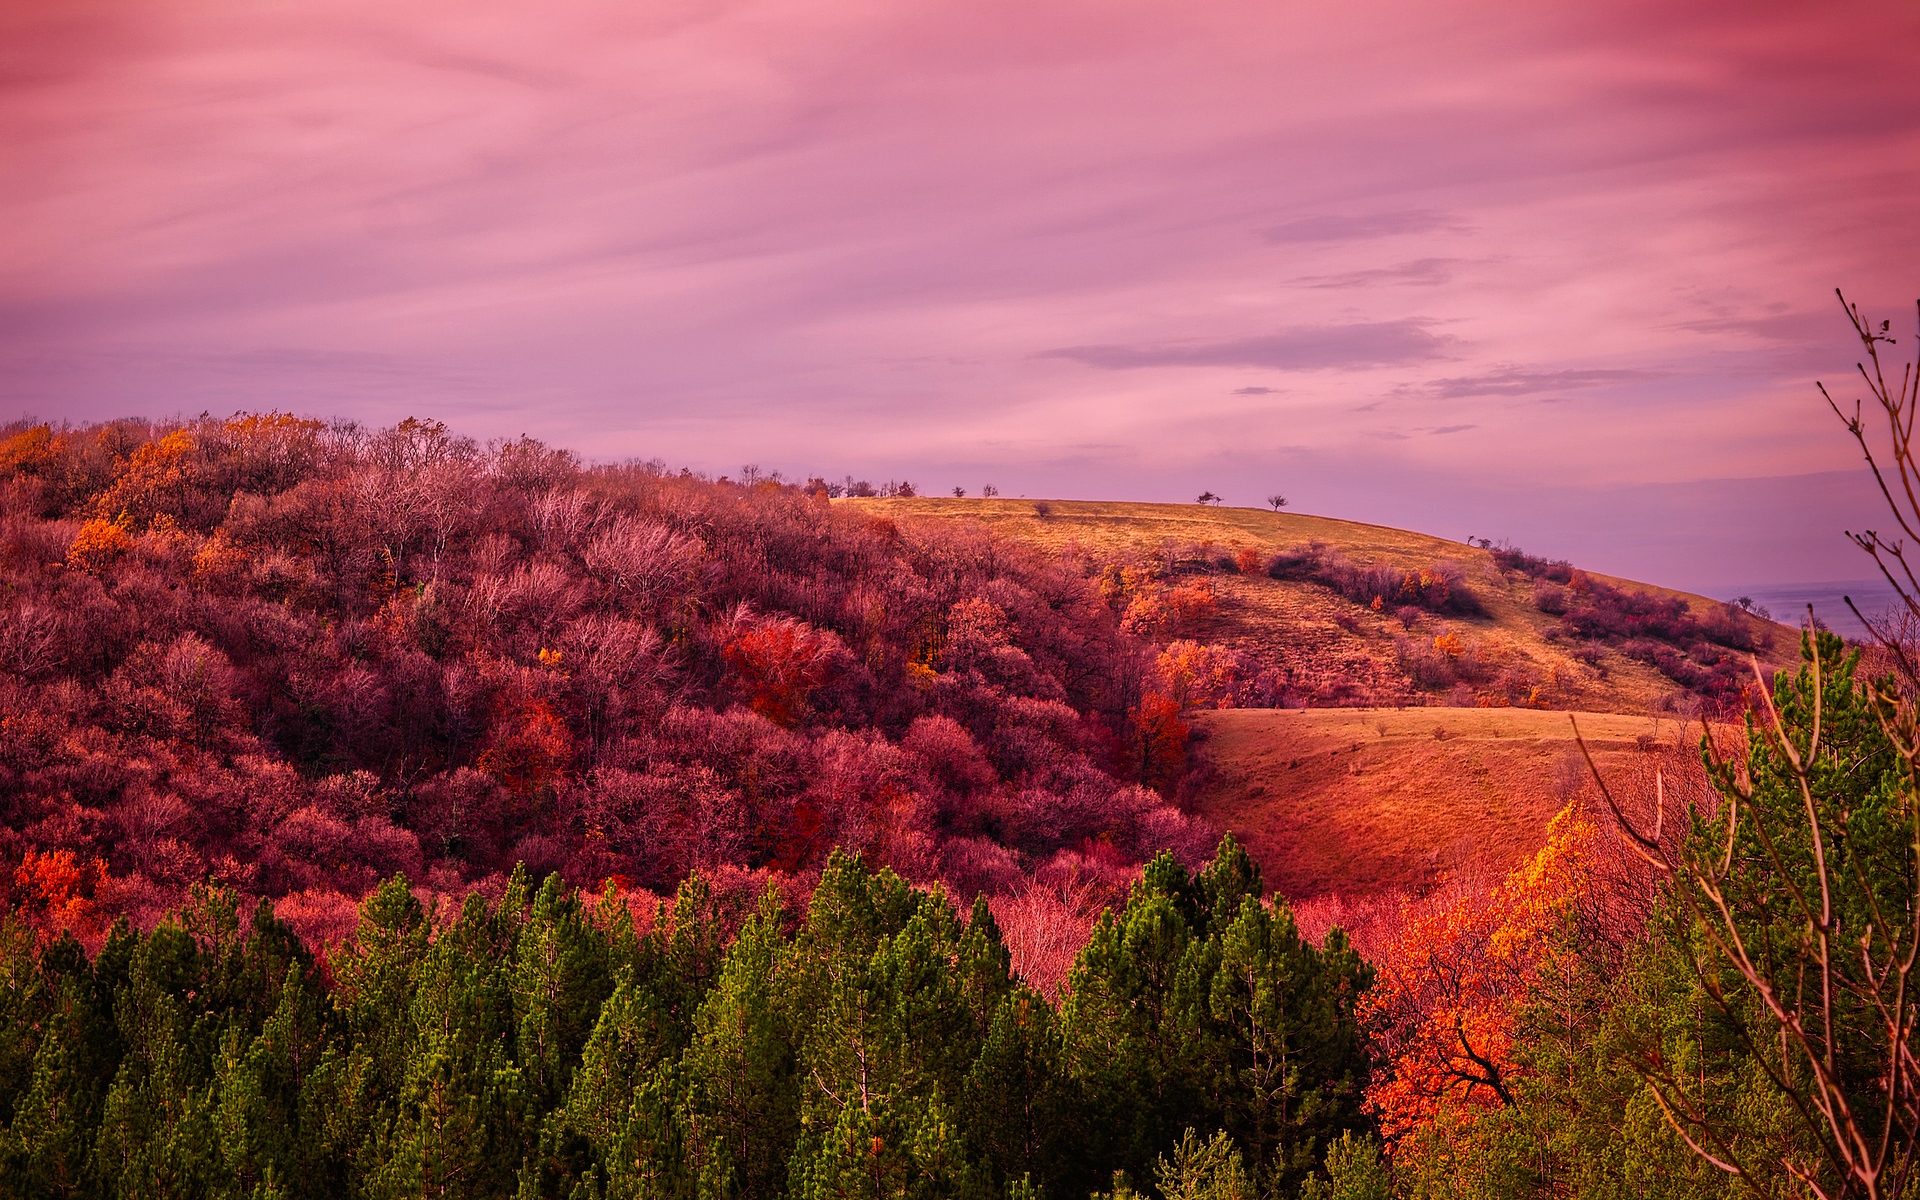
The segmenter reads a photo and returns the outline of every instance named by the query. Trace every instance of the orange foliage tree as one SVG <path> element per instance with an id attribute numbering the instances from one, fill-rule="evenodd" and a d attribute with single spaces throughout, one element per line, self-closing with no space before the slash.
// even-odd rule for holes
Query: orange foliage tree
<path id="1" fill-rule="evenodd" d="M 1194 577 L 1169 589 L 1166 602 L 1170 622 L 1176 630 L 1185 631 L 1217 610 L 1217 597 L 1211 582 Z"/>
<path id="2" fill-rule="evenodd" d="M 30 475 L 43 474 L 55 461 L 58 438 L 47 425 L 39 423 L 0 441 L 0 474 L 20 473 Z"/>
<path id="3" fill-rule="evenodd" d="M 170 512 L 194 477 L 197 442 L 192 433 L 179 428 L 137 448 L 129 458 L 113 484 L 93 501 L 96 515 L 120 514 L 141 521 L 150 521 L 156 516 Z"/>
<path id="4" fill-rule="evenodd" d="M 232 584 L 241 580 L 250 561 L 250 556 L 246 549 L 237 544 L 225 529 L 218 529 L 195 550 L 192 561 L 194 574 L 197 579 Z"/>
<path id="5" fill-rule="evenodd" d="M 1155 672 L 1163 691 L 1184 707 L 1208 706 L 1225 708 L 1234 706 L 1243 673 L 1240 657 L 1229 648 L 1182 639 L 1169 643 L 1156 659 Z"/>
<path id="6" fill-rule="evenodd" d="M 1201 579 L 1189 579 L 1179 584 L 1164 588 L 1149 584 L 1138 587 L 1130 593 L 1121 621 L 1123 630 L 1138 636 L 1154 637 L 1187 632 L 1217 610 L 1217 597 L 1210 583 Z"/>
<path id="7" fill-rule="evenodd" d="M 114 519 L 94 518 L 82 523 L 67 552 L 66 563 L 72 569 L 87 572 L 96 572 L 133 547 L 133 539 L 129 530 L 129 522 L 124 513 Z"/>
<path id="8" fill-rule="evenodd" d="M 1124 612 L 1133 598 L 1139 594 L 1156 590 L 1156 582 L 1150 569 L 1144 565 L 1109 562 L 1103 565 L 1095 577 L 1095 587 L 1102 598 L 1114 611 Z"/>
<path id="9" fill-rule="evenodd" d="M 101 933 L 103 923 L 92 898 L 93 891 L 104 875 L 105 865 L 98 857 L 82 861 L 67 847 L 48 851 L 28 850 L 14 874 L 14 881 L 29 908 L 38 909 L 43 915 L 43 928 L 50 933 L 70 932 L 86 943 Z"/>
<path id="10" fill-rule="evenodd" d="M 1534 857 L 1493 888 L 1461 892 L 1403 910 L 1401 929 L 1379 956 L 1376 985 L 1364 1002 L 1363 1015 L 1375 1033 L 1383 1064 L 1367 1091 L 1366 1104 L 1380 1121 L 1382 1135 L 1398 1156 L 1445 1151 L 1452 1135 L 1463 1131 L 1487 1111 L 1514 1105 L 1519 1068 L 1513 1055 L 1524 1015 L 1563 956 L 1573 952 L 1567 936 L 1581 898 L 1589 892 L 1595 827 L 1566 809 L 1550 823 L 1547 842 Z"/>
<path id="11" fill-rule="evenodd" d="M 1434 610 L 1446 609 L 1452 599 L 1452 583 L 1445 574 L 1430 567 L 1423 567 L 1416 571 L 1408 571 L 1403 574 L 1400 585 L 1398 599 L 1404 602 L 1415 604 Z"/>
<path id="12" fill-rule="evenodd" d="M 1149 691 L 1130 712 L 1131 747 L 1134 754 L 1134 765 L 1142 780 L 1154 786 L 1164 788 L 1177 779 L 1185 768 L 1189 728 L 1181 715 L 1181 706 L 1175 698 L 1163 692 Z"/>
<path id="13" fill-rule="evenodd" d="M 258 490 L 279 489 L 288 486 L 319 457 L 325 426 L 322 421 L 296 417 L 288 412 L 239 413 L 220 426 L 220 435 L 232 446 L 235 469 L 241 485 Z"/>

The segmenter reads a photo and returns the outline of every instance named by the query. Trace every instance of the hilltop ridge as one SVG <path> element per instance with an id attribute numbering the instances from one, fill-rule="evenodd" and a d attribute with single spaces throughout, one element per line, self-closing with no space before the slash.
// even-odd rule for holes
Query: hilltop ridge
<path id="1" fill-rule="evenodd" d="M 1319 515 L 1191 504 L 1108 501 L 918 497 L 844 500 L 840 503 L 900 521 L 972 521 L 1045 548 L 1098 560 L 1147 559 L 1170 571 L 1214 563 L 1215 611 L 1192 633 L 1196 639 L 1241 650 L 1292 681 L 1287 706 L 1324 707 L 1424 704 L 1516 704 L 1527 707 L 1636 714 L 1690 707 L 1683 685 L 1652 662 L 1648 646 L 1568 635 L 1561 616 L 1540 608 L 1540 579 L 1500 565 L 1494 550 L 1419 532 Z M 1410 571 L 1454 569 L 1480 612 L 1403 612 L 1352 601 L 1312 578 L 1272 578 L 1265 569 L 1273 556 L 1318 543 L 1358 566 Z M 1578 572 L 1587 579 L 1632 595 L 1682 602 L 1695 619 L 1729 622 L 1754 641 L 1753 655 L 1766 672 L 1792 663 L 1796 631 L 1697 594 L 1593 572 Z M 1461 689 L 1425 686 L 1418 676 L 1424 646 L 1451 633 L 1488 677 Z M 1261 566 L 1252 572 L 1226 568 L 1225 561 L 1243 551 L 1252 551 Z"/>
<path id="2" fill-rule="evenodd" d="M 1186 715 L 1195 733 L 1194 770 L 1182 791 L 1189 811 L 1239 838 L 1277 892 L 1308 904 L 1302 919 L 1364 929 L 1406 897 L 1497 878 L 1540 848 L 1554 813 L 1591 795 L 1591 780 L 1568 718 L 1577 718 L 1597 764 L 1617 786 L 1640 787 L 1656 763 L 1669 772 L 1669 786 L 1698 774 L 1699 715 L 1732 711 L 1735 699 L 1687 690 L 1656 663 L 1684 674 L 1692 661 L 1659 640 L 1578 636 L 1555 607 L 1572 595 L 1544 573 L 1586 579 L 1587 596 L 1684 613 L 1731 639 L 1753 641 L 1752 658 L 1766 674 L 1797 662 L 1796 632 L 1709 598 L 1406 530 L 1309 514 L 1178 504 L 929 498 L 842 501 L 910 527 L 941 521 L 972 521 L 1064 555 L 1099 561 L 1150 559 L 1166 572 L 1204 569 L 1218 603 L 1188 636 L 1243 653 L 1288 676 L 1287 708 L 1200 706 Z M 1364 569 L 1441 572 L 1470 593 L 1458 611 L 1408 613 L 1410 624 L 1385 605 L 1378 611 L 1310 578 L 1273 578 L 1268 567 L 1315 543 Z M 1408 675 L 1448 661 L 1432 647 L 1452 637 L 1477 665 L 1472 682 L 1435 689 Z M 1746 654 L 1722 648 L 1722 678 L 1752 679 Z M 1220 562 L 1249 550 L 1261 569 L 1247 572 Z"/>

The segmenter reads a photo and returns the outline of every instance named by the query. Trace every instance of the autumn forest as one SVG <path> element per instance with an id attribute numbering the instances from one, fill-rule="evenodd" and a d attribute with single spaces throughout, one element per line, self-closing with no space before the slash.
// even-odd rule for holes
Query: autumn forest
<path id="1" fill-rule="evenodd" d="M 1166 0 L 65 0 L 0 4 L 0 1200 L 1920 1200 L 1920 240 L 1920 3 Z"/>
<path id="2" fill-rule="evenodd" d="M 1481 551 L 1560 642 L 1662 670 L 1694 732 L 1626 772 L 1593 770 L 1506 872 L 1452 877 L 1363 907 L 1290 904 L 1232 835 L 1195 810 L 1215 770 L 1193 712 L 1288 701 L 1289 674 L 1219 632 L 1230 580 L 1290 581 L 1423 642 L 1444 676 L 1403 675 L 1416 704 L 1542 702 L 1459 664 L 1468 637 L 1496 647 L 1490 595 L 1455 564 L 1363 568 L 1330 547 L 1170 546 L 1155 555 L 1044 546 L 979 525 L 849 506 L 820 480 L 709 478 L 647 462 L 596 467 L 529 439 L 480 445 L 431 420 L 375 429 L 267 413 L 168 424 L 15 425 L 1 443 L 0 889 L 0 1173 L 17 1196 L 865 1196 L 1283 1198 L 1905 1195 L 1913 1161 L 1914 721 L 1902 640 L 1860 647 L 1808 630 L 1797 663 L 1768 681 L 1753 657 L 1779 638 L 1734 610 L 1656 598 L 1508 548 Z"/>

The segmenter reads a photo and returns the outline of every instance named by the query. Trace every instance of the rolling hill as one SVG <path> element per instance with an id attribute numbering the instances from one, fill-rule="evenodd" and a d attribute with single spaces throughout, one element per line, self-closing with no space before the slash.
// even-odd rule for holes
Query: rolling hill
<path id="1" fill-rule="evenodd" d="M 1321 583 L 1220 570 L 1209 575 L 1218 597 L 1217 611 L 1192 637 L 1238 649 L 1303 681 L 1308 707 L 1445 703 L 1448 696 L 1424 694 L 1397 664 L 1403 645 L 1453 631 L 1495 671 L 1515 670 L 1540 682 L 1542 708 L 1635 714 L 1652 712 L 1684 701 L 1675 682 L 1649 663 L 1630 656 L 1617 646 L 1555 637 L 1558 620 L 1535 605 L 1535 581 L 1520 572 L 1502 570 L 1488 549 L 1415 532 L 1321 516 L 1190 504 L 990 499 L 910 498 L 848 500 L 840 502 L 900 520 L 971 520 L 1037 545 L 1098 560 L 1147 559 L 1173 570 L 1251 549 L 1263 558 L 1308 543 L 1322 543 L 1357 563 L 1413 571 L 1451 563 L 1483 610 L 1481 615 L 1424 614 L 1409 628 L 1396 615 L 1347 600 Z M 1746 614 L 1735 618 L 1769 644 L 1757 656 L 1768 670 L 1794 661 L 1794 631 Z M 1597 574 L 1590 576 L 1631 592 L 1681 600 L 1703 617 L 1727 606 L 1705 597 Z"/>
<path id="2" fill-rule="evenodd" d="M 1217 710 L 1194 716 L 1210 772 L 1196 800 L 1199 814 L 1236 833 L 1262 865 L 1270 886 L 1296 900 L 1335 894 L 1351 899 L 1422 890 L 1441 879 L 1474 880 L 1506 873 L 1537 848 L 1546 823 L 1562 806 L 1592 786 L 1568 717 L 1574 716 L 1596 762 L 1609 779 L 1633 786 L 1650 757 L 1696 743 L 1701 730 L 1671 717 L 1438 707 L 1417 709 Z"/>
<path id="3" fill-rule="evenodd" d="M 1479 605 L 1478 615 L 1422 613 L 1411 626 L 1314 582 L 1223 569 L 1210 574 L 1218 609 L 1192 637 L 1237 649 L 1299 677 L 1321 680 L 1320 692 L 1301 709 L 1225 709 L 1192 713 L 1200 768 L 1190 788 L 1195 812 L 1243 839 L 1275 889 L 1297 899 L 1332 897 L 1352 901 L 1425 890 L 1440 881 L 1504 872 L 1537 847 L 1548 818 L 1586 785 L 1567 714 L 1576 713 L 1603 770 L 1633 776 L 1651 751 L 1687 751 L 1701 730 L 1674 679 L 1617 644 L 1566 637 L 1558 617 L 1539 610 L 1533 577 L 1501 566 L 1486 548 L 1408 531 L 1312 515 L 1180 504 L 917 498 L 843 501 L 900 522 L 972 520 L 1045 547 L 1097 561 L 1145 557 L 1172 571 L 1253 548 L 1262 558 L 1306 543 L 1323 543 L 1356 562 L 1411 571 L 1451 563 Z M 1539 707 L 1448 705 L 1449 696 L 1422 690 L 1400 667 L 1406 644 L 1452 632 L 1498 671 L 1518 670 L 1545 681 Z M 1767 673 L 1793 663 L 1798 639 L 1787 628 L 1739 613 L 1761 646 L 1754 657 Z M 1721 602 L 1648 584 L 1595 575 L 1623 592 L 1682 601 L 1696 615 L 1726 614 Z"/>

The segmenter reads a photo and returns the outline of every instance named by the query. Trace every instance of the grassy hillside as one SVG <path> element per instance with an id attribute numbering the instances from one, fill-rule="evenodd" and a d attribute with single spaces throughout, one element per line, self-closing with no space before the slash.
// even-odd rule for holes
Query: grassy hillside
<path id="1" fill-rule="evenodd" d="M 1223 570 L 1212 575 L 1218 610 L 1191 636 L 1238 649 L 1298 682 L 1297 692 L 1308 706 L 1488 701 L 1495 688 L 1482 684 L 1472 696 L 1419 684 L 1404 667 L 1405 654 L 1451 632 L 1490 673 L 1536 684 L 1508 689 L 1542 707 L 1641 714 L 1686 701 L 1674 680 L 1613 644 L 1555 638 L 1558 619 L 1536 607 L 1534 580 L 1517 571 L 1503 571 L 1486 549 L 1415 532 L 1306 514 L 1184 504 L 934 498 L 845 500 L 840 503 L 903 521 L 969 519 L 1052 550 L 1078 553 L 1094 561 L 1153 559 L 1164 569 L 1215 561 L 1251 549 L 1263 560 L 1280 551 L 1321 542 L 1358 564 L 1414 571 L 1451 563 L 1484 612 L 1478 616 L 1424 613 L 1409 627 L 1390 610 L 1376 612 L 1317 583 Z M 1791 663 L 1796 642 L 1793 631 L 1741 614 L 1737 619 L 1773 643 L 1759 655 L 1768 668 Z M 1703 616 L 1724 608 L 1717 600 L 1595 574 L 1596 578 L 1634 592 L 1681 599 Z"/>
<path id="2" fill-rule="evenodd" d="M 1292 899 L 1336 895 L 1352 900 L 1403 891 L 1420 892 L 1442 879 L 1496 879 L 1538 848 L 1551 815 L 1590 785 L 1567 713 L 1516 709 L 1434 709 L 1222 710 L 1194 715 L 1211 771 L 1197 797 L 1200 815 L 1236 833 L 1262 867 L 1269 884 Z M 1701 728 L 1665 717 L 1580 712 L 1578 727 L 1607 777 L 1632 787 L 1654 756 L 1696 742 Z"/>
<path id="3" fill-rule="evenodd" d="M 1200 569 L 1250 549 L 1260 561 L 1303 544 L 1322 543 L 1356 563 L 1408 571 L 1447 566 L 1473 595 L 1478 614 L 1420 612 L 1409 624 L 1393 611 L 1375 611 L 1318 582 L 1221 567 L 1208 569 L 1218 607 L 1189 637 L 1234 648 L 1298 681 L 1300 709 L 1237 708 L 1193 713 L 1200 769 L 1189 784 L 1197 814 L 1243 839 L 1275 889 L 1297 900 L 1353 905 L 1456 881 L 1495 879 L 1537 849 L 1551 815 L 1589 784 L 1567 718 L 1574 711 L 1603 770 L 1628 782 L 1648 774 L 1655 753 L 1687 758 L 1701 728 L 1680 716 L 1701 703 L 1624 639 L 1572 637 L 1559 617 L 1538 607 L 1535 577 L 1501 566 L 1487 549 L 1405 530 L 1303 514 L 1174 504 L 920 498 L 843 501 L 902 523 L 969 520 L 1093 563 L 1147 559 L 1168 573 Z M 1408 655 L 1455 635 L 1494 681 L 1472 689 L 1425 687 L 1408 673 Z M 1763 644 L 1756 656 L 1766 671 L 1792 665 L 1798 644 L 1794 631 L 1741 614 L 1736 618 Z M 1707 598 L 1605 576 L 1594 577 L 1631 594 L 1684 601 L 1689 612 L 1726 619 L 1726 606 Z M 1508 704 L 1500 680 L 1538 680 L 1526 707 Z"/>

